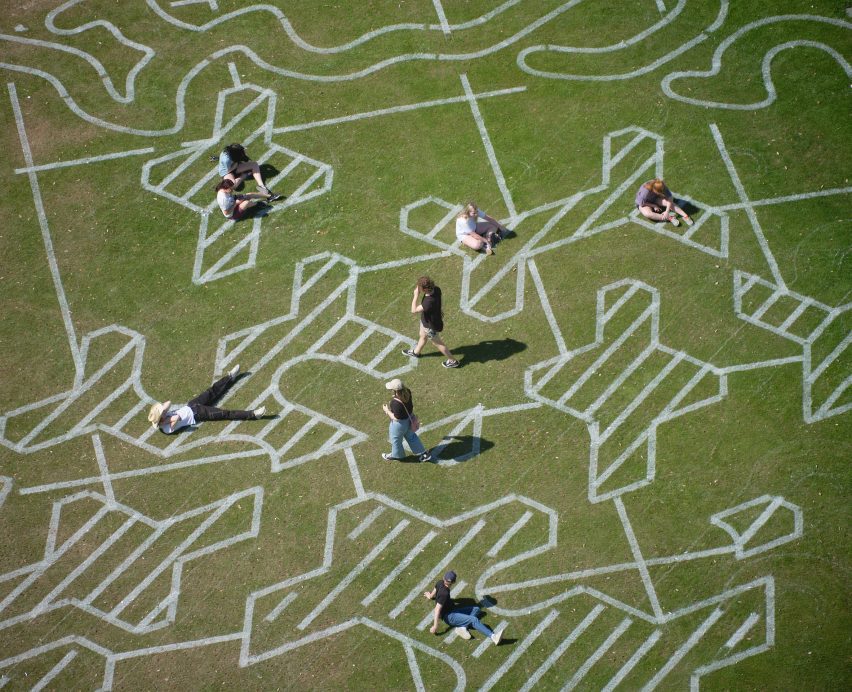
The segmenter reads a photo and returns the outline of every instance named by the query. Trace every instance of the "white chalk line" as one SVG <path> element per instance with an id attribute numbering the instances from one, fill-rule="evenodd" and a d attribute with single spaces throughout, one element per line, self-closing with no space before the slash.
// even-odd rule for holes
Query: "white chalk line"
<path id="1" fill-rule="evenodd" d="M 38 179 L 35 172 L 29 171 L 28 176 L 50 271 L 62 316 L 75 369 L 75 382 L 79 382 L 83 378 L 84 364 L 81 356 L 79 343 L 71 316 L 71 312 L 65 292 L 57 259 L 54 250 Z M 6 83 L 15 119 L 18 134 L 26 167 L 31 168 L 34 164 L 17 93 L 14 83 Z"/>
<path id="2" fill-rule="evenodd" d="M 782 51 L 793 47 L 804 46 L 817 48 L 824 51 L 832 57 L 844 71 L 848 80 L 852 72 L 849 64 L 841 54 L 826 44 L 810 41 L 792 41 L 777 45 L 767 51 L 762 60 L 761 75 L 767 95 L 762 101 L 744 104 L 711 101 L 682 95 L 676 92 L 671 86 L 674 81 L 686 78 L 706 79 L 718 75 L 722 67 L 722 56 L 733 44 L 748 32 L 761 27 L 779 23 L 804 21 L 830 25 L 852 30 L 852 23 L 819 15 L 800 14 L 765 17 L 745 25 L 734 32 L 718 45 L 712 56 L 710 70 L 676 71 L 665 76 L 661 83 L 662 92 L 669 98 L 696 106 L 735 110 L 757 110 L 771 105 L 778 98 L 771 76 L 771 64 L 775 56 Z"/>
<path id="3" fill-rule="evenodd" d="M 473 117 L 479 131 L 481 139 L 498 186 L 511 219 L 515 219 L 517 212 L 512 197 L 501 169 L 492 143 L 487 131 L 483 118 L 466 73 L 462 73 L 460 77 Z"/>

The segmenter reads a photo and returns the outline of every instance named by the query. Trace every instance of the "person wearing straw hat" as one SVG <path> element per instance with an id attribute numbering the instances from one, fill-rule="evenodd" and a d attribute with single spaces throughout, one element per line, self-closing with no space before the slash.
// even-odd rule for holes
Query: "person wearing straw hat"
<path id="1" fill-rule="evenodd" d="M 235 365 L 226 376 L 216 382 L 208 389 L 181 407 L 172 408 L 169 400 L 159 403 L 155 403 L 149 410 L 148 419 L 154 429 L 158 428 L 166 434 L 171 434 L 182 428 L 206 421 L 233 420 L 255 420 L 261 418 L 266 412 L 265 407 L 260 407 L 253 410 L 230 410 L 218 408 L 212 405 L 226 392 L 235 381 L 239 372 L 239 365 Z"/>
<path id="2" fill-rule="evenodd" d="M 398 377 L 386 383 L 384 388 L 393 392 L 393 396 L 389 403 L 383 405 L 383 410 L 390 419 L 389 428 L 389 438 L 391 445 L 391 453 L 382 453 L 382 458 L 389 461 L 394 460 L 401 460 L 406 456 L 403 445 L 403 439 L 407 442 L 412 452 L 417 455 L 421 462 L 431 461 L 431 454 L 424 446 L 418 435 L 412 428 L 413 421 L 415 420 L 413 399 L 410 391 Z"/>
<path id="3" fill-rule="evenodd" d="M 424 592 L 423 596 L 428 600 L 436 601 L 432 626 L 430 632 L 437 635 L 438 624 L 441 619 L 449 626 L 454 628 L 459 636 L 466 640 L 472 639 L 468 628 L 473 628 L 492 640 L 496 646 L 500 643 L 505 628 L 494 632 L 480 621 L 479 616 L 482 611 L 480 607 L 475 605 L 467 606 L 456 606 L 450 594 L 450 590 L 457 579 L 456 571 L 450 570 L 444 576 L 442 580 L 438 581 L 431 592 Z"/>

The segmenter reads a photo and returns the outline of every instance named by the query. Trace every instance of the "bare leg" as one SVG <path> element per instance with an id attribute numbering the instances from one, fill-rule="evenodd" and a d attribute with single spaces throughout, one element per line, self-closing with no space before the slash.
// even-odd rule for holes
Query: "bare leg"
<path id="1" fill-rule="evenodd" d="M 656 221 L 668 221 L 668 214 L 663 212 L 656 211 L 657 208 L 648 205 L 644 205 L 638 208 L 642 215 L 647 218 Z"/>
<path id="2" fill-rule="evenodd" d="M 419 333 L 419 337 L 418 341 L 413 350 L 415 354 L 419 356 L 423 349 L 426 343 L 428 338 L 426 334 L 425 329 L 421 323 Z"/>
<path id="3" fill-rule="evenodd" d="M 448 348 L 443 342 L 440 336 L 436 334 L 431 340 L 438 350 L 447 358 L 451 360 L 456 360 L 452 353 Z M 421 338 L 425 338 L 424 334 Z"/>
<path id="4" fill-rule="evenodd" d="M 477 251 L 485 249 L 486 254 L 492 254 L 492 248 L 490 243 L 476 232 L 462 236 L 461 242 L 465 245 Z"/>

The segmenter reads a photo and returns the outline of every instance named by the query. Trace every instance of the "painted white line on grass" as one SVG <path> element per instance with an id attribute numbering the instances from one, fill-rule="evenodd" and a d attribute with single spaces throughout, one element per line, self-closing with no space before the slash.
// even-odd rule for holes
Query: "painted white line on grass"
<path id="1" fill-rule="evenodd" d="M 15 174 L 25 174 L 81 165 L 87 165 L 104 161 L 117 159 L 153 153 L 156 150 L 152 147 L 143 148 L 94 156 L 90 156 L 84 158 L 30 166 L 14 169 Z"/>
<path id="2" fill-rule="evenodd" d="M 519 531 L 525 526 L 532 517 L 533 513 L 527 510 L 501 537 L 491 548 L 486 554 L 489 557 L 495 557 L 499 552 L 512 538 Z"/>
<path id="3" fill-rule="evenodd" d="M 510 219 L 515 219 L 517 212 L 505 179 L 496 156 L 494 148 L 489 136 L 481 113 L 466 73 L 462 73 L 460 77 L 474 120 L 480 133 L 481 138 L 499 189 L 503 197 L 504 202 L 509 213 Z"/>
<path id="4" fill-rule="evenodd" d="M 567 683 L 562 687 L 562 692 L 569 692 L 575 689 L 595 663 L 602 658 L 605 654 L 629 627 L 632 623 L 631 618 L 624 618 L 605 640 L 586 660 Z"/>
<path id="5" fill-rule="evenodd" d="M 722 617 L 723 613 L 722 609 L 716 608 L 711 613 L 680 647 L 673 654 L 663 666 L 642 689 L 642 692 L 650 692 L 655 689 L 660 683 L 703 637 L 712 626 Z"/>
<path id="6" fill-rule="evenodd" d="M 264 620 L 268 622 L 272 622 L 277 619 L 282 612 L 298 597 L 299 593 L 295 591 L 291 591 L 285 596 L 281 600 L 265 617 Z"/>
<path id="7" fill-rule="evenodd" d="M 84 372 L 84 363 L 81 355 L 79 343 L 71 316 L 71 312 L 62 281 L 57 259 L 55 254 L 42 198 L 39 181 L 34 171 L 29 170 L 28 176 L 50 271 L 58 301 L 75 369 L 75 383 L 79 384 L 82 380 Z M 34 164 L 17 93 L 15 83 L 6 83 L 14 115 L 18 134 L 25 163 L 27 169 L 31 169 Z"/>
<path id="8" fill-rule="evenodd" d="M 612 692 L 633 669 L 662 636 L 662 630 L 656 629 L 648 637 L 622 666 L 618 671 L 602 690 L 602 692 Z"/>
<path id="9" fill-rule="evenodd" d="M 412 589 L 401 602 L 390 611 L 389 616 L 392 620 L 398 617 L 402 612 L 430 583 L 435 574 L 441 573 L 443 569 L 449 565 L 452 561 L 475 537 L 485 525 L 485 521 L 480 519 L 467 532 L 427 574 L 428 575 Z"/>
<path id="10" fill-rule="evenodd" d="M 78 650 L 72 649 L 58 662 L 31 688 L 31 692 L 40 692 L 48 687 L 51 683 L 74 659 L 78 654 Z"/>
<path id="11" fill-rule="evenodd" d="M 401 573 L 425 548 L 438 534 L 434 530 L 430 530 L 386 576 L 375 589 L 366 596 L 360 603 L 364 606 L 369 606 L 378 596 L 382 594 Z"/>
<path id="12" fill-rule="evenodd" d="M 522 642 L 515 647 L 509 656 L 485 682 L 478 692 L 487 692 L 492 689 L 553 621 L 558 617 L 559 611 L 552 609 L 536 626 L 524 639 Z"/>
<path id="13" fill-rule="evenodd" d="M 354 581 L 390 544 L 410 523 L 408 520 L 402 520 L 370 551 L 306 617 L 297 625 L 298 629 L 305 630 L 315 618 L 336 599 L 338 595 Z"/>
<path id="14" fill-rule="evenodd" d="M 602 604 L 597 604 L 571 632 L 562 641 L 528 679 L 526 683 L 520 688 L 519 692 L 529 692 L 540 680 L 543 675 L 552 668 L 552 667 L 565 652 L 591 625 L 605 608 Z"/>
<path id="15" fill-rule="evenodd" d="M 386 507 L 382 505 L 377 505 L 348 535 L 348 539 L 353 540 L 356 538 L 374 522 L 386 509 Z"/>
<path id="16" fill-rule="evenodd" d="M 776 260 L 770 248 L 767 240 L 753 208 L 750 203 L 746 192 L 726 147 L 719 128 L 715 123 L 711 123 L 709 126 L 715 142 L 745 211 L 750 221 L 759 245 L 776 284 L 783 290 L 788 290 Z"/>
<path id="17" fill-rule="evenodd" d="M 417 692 L 425 692 L 425 688 L 419 666 L 413 648 L 407 643 L 403 645 L 414 685 Z"/>

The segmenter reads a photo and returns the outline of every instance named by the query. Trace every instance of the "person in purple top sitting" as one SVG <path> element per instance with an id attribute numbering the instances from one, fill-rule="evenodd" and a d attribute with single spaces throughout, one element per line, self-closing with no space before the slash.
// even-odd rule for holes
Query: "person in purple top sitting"
<path id="1" fill-rule="evenodd" d="M 635 203 L 641 214 L 646 218 L 656 221 L 667 221 L 676 227 L 680 225 L 678 218 L 671 212 L 673 211 L 682 217 L 687 225 L 692 225 L 693 221 L 685 211 L 676 205 L 672 194 L 662 179 L 654 179 L 644 183 L 636 193 Z"/>

